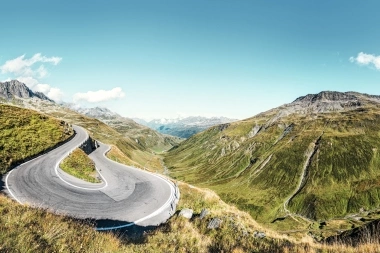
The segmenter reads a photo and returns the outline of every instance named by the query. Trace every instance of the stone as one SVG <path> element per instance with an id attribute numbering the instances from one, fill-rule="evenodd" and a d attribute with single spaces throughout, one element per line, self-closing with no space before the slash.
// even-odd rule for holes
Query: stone
<path id="1" fill-rule="evenodd" d="M 209 223 L 207 227 L 209 229 L 216 229 L 220 227 L 222 223 L 222 220 L 218 218 L 213 218 Z"/>
<path id="2" fill-rule="evenodd" d="M 251 138 L 255 136 L 261 131 L 262 127 L 263 126 L 257 125 L 256 126 L 252 128 L 252 129 L 248 134 L 248 138 Z"/>
<path id="3" fill-rule="evenodd" d="M 198 218 L 203 219 L 208 213 L 209 215 L 209 211 L 206 209 L 202 209 L 201 214 L 200 212 L 200 217 Z"/>
<path id="4" fill-rule="evenodd" d="M 191 219 L 193 215 L 193 210 L 191 209 L 185 208 L 181 210 L 179 214 L 179 216 L 181 216 L 188 219 Z"/>
<path id="5" fill-rule="evenodd" d="M 260 238 L 261 239 L 266 237 L 266 234 L 263 232 L 255 231 L 253 234 L 254 237 L 256 238 Z"/>

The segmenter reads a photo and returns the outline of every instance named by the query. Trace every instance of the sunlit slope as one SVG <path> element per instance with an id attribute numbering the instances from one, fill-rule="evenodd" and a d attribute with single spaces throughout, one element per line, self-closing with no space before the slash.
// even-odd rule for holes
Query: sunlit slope
<path id="1" fill-rule="evenodd" d="M 152 153 L 151 149 L 139 141 L 137 141 L 133 138 L 122 133 L 110 126 L 97 119 L 90 118 L 66 108 L 59 108 L 59 110 L 53 110 L 47 111 L 48 114 L 60 119 L 62 119 L 66 121 L 83 127 L 89 131 L 91 137 L 104 143 L 113 145 L 124 153 L 128 160 L 128 164 L 139 167 L 148 167 L 151 169 L 160 169 L 162 166 L 159 157 Z"/>
<path id="2" fill-rule="evenodd" d="M 161 152 L 169 149 L 179 144 L 183 139 L 176 137 L 162 134 L 156 131 L 145 126 L 141 125 L 137 123 L 133 120 L 125 117 L 123 117 L 116 113 L 109 110 L 109 109 L 101 107 L 89 108 L 76 108 L 74 105 L 73 109 L 83 115 L 93 118 L 97 119 L 105 123 L 120 133 L 127 137 L 131 138 L 145 148 L 150 150 L 154 152 Z"/>
<path id="3" fill-rule="evenodd" d="M 5 173 L 9 168 L 22 162 L 27 158 L 32 157 L 53 147 L 69 138 L 73 134 L 72 130 L 66 122 L 54 119 L 46 115 L 37 113 L 37 112 L 8 105 L 0 104 L 0 173 Z"/>
<path id="4" fill-rule="evenodd" d="M 380 108 L 377 98 L 351 92 L 346 98 L 320 98 L 323 103 L 317 105 L 312 100 L 292 103 L 243 121 L 214 127 L 185 141 L 177 148 L 170 151 L 164 160 L 171 170 L 171 175 L 179 179 L 198 185 L 209 187 L 215 190 L 225 199 L 250 212 L 253 217 L 262 222 L 270 222 L 285 215 L 289 212 L 299 214 L 313 220 L 321 220 L 344 216 L 350 213 L 357 213 L 361 210 L 376 208 L 380 205 L 380 155 L 378 154 L 380 146 Z M 337 107 L 337 100 L 344 105 L 342 109 Z"/>

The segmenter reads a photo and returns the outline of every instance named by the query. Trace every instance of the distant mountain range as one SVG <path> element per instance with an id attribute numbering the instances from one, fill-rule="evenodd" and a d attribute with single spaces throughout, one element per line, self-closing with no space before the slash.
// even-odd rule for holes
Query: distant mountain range
<path id="1" fill-rule="evenodd" d="M 182 140 L 181 138 L 173 136 L 160 133 L 146 126 L 140 124 L 129 118 L 123 117 L 117 113 L 113 112 L 107 108 L 102 107 L 86 108 L 77 107 L 72 105 L 71 108 L 79 113 L 80 113 L 89 117 L 98 119 L 115 129 L 121 133 L 126 134 L 135 140 L 142 145 L 147 146 L 158 152 L 168 149 L 179 144 Z"/>
<path id="2" fill-rule="evenodd" d="M 173 119 L 156 119 L 148 121 L 142 120 L 144 119 L 134 118 L 134 120 L 140 124 L 147 126 L 161 133 L 179 137 L 184 138 L 188 138 L 195 134 L 203 131 L 211 127 L 216 125 L 229 123 L 237 120 L 224 117 L 211 117 L 211 118 L 196 116 L 192 116 L 194 117 L 189 117 Z"/>

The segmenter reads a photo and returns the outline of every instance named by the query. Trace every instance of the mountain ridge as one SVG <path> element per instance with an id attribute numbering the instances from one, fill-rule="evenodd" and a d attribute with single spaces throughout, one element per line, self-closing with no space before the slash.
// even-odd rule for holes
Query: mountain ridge
<path id="1" fill-rule="evenodd" d="M 30 89 L 23 83 L 17 80 L 12 80 L 10 81 L 0 82 L 0 97 L 4 99 L 9 100 L 15 97 L 20 98 L 38 98 L 42 100 L 53 102 L 55 102 L 53 100 L 47 97 L 44 93 L 40 92 L 34 92 Z"/>
<path id="2" fill-rule="evenodd" d="M 103 107 L 84 108 L 73 105 L 67 105 L 68 107 L 77 112 L 86 116 L 97 119 L 101 121 L 115 129 L 119 132 L 135 140 L 139 144 L 143 146 L 153 150 L 155 152 L 161 152 L 169 149 L 179 144 L 183 140 L 180 138 L 160 133 L 136 122 L 132 119 L 122 116 L 112 111 L 107 108 Z"/>
<path id="3" fill-rule="evenodd" d="M 311 94 L 298 98 L 291 103 L 277 107 L 244 120 L 216 126 L 191 137 L 168 152 L 165 158 L 171 176 L 189 183 L 214 190 L 225 200 L 249 212 L 256 219 L 278 229 L 288 229 L 293 226 L 305 229 L 320 220 L 342 219 L 345 224 L 350 222 L 344 216 L 351 214 L 358 214 L 362 210 L 371 210 L 380 205 L 380 172 L 380 157 L 377 152 L 380 148 L 380 100 L 378 96 L 358 93 L 322 92 L 317 94 Z M 300 223 L 294 223 L 294 219 L 301 219 Z"/>

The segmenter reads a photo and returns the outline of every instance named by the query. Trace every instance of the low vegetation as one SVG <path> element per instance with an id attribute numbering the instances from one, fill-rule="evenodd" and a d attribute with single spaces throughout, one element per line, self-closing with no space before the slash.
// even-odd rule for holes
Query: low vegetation
<path id="1" fill-rule="evenodd" d="M 143 169 L 146 169 L 153 172 L 163 173 L 164 171 L 164 167 L 162 163 L 162 159 L 158 156 L 147 156 L 149 155 L 136 157 L 134 158 L 138 160 L 137 161 L 133 160 L 132 161 L 133 157 L 131 158 L 121 151 L 117 146 L 113 145 L 112 145 L 110 150 L 106 155 L 108 158 L 113 160 L 117 162 Z M 146 159 L 145 161 L 142 159 Z"/>
<path id="2" fill-rule="evenodd" d="M 84 222 L 79 222 L 67 217 L 55 214 L 42 210 L 20 205 L 9 199 L 4 196 L 0 195 L 0 252 L 44 252 L 48 253 L 53 252 L 120 252 L 120 246 L 122 243 L 117 237 L 111 234 L 96 232 L 91 225 Z"/>
<path id="3" fill-rule="evenodd" d="M 190 220 L 175 215 L 165 224 L 140 236 L 125 234 L 121 231 L 113 233 L 109 232 L 96 232 L 91 224 L 85 221 L 80 221 L 64 216 L 51 213 L 44 210 L 22 206 L 6 197 L 0 195 L 0 252 L 7 252 L 153 252 L 276 252 L 296 252 L 300 253 L 313 252 L 339 252 L 356 253 L 379 252 L 380 248 L 378 238 L 367 237 L 366 241 L 360 242 L 354 247 L 339 243 L 329 245 L 315 244 L 308 238 L 297 241 L 285 235 L 281 235 L 263 228 L 259 225 L 247 214 L 221 201 L 217 195 L 209 190 L 198 189 L 186 184 L 179 184 L 182 195 L 178 208 L 192 208 L 195 212 L 195 217 Z M 214 217 L 220 217 L 223 221 L 221 227 L 215 230 L 207 229 L 207 224 Z M 209 209 L 209 213 L 202 221 L 198 215 L 203 208 Z M 254 231 L 261 231 L 266 233 L 266 238 L 254 238 Z"/>
<path id="4" fill-rule="evenodd" d="M 126 156 L 128 161 L 127 164 L 142 168 L 147 167 L 152 170 L 162 170 L 163 168 L 160 162 L 160 157 L 156 154 L 148 147 L 145 144 L 145 142 L 137 140 L 129 136 L 122 132 L 120 132 L 104 123 L 96 119 L 87 117 L 68 109 L 60 108 L 58 111 L 55 105 L 50 111 L 48 106 L 44 108 L 48 114 L 63 120 L 83 127 L 89 131 L 92 138 L 107 144 L 112 145 L 120 151 Z M 146 162 L 151 161 L 153 162 Z"/>
<path id="5" fill-rule="evenodd" d="M 0 104 L 0 173 L 4 173 L 10 168 L 25 160 L 41 153 L 56 146 L 58 144 L 68 139 L 73 133 L 68 124 L 63 121 L 60 121 L 46 115 L 38 113 L 34 111 L 23 109 L 18 107 Z"/>
<path id="6" fill-rule="evenodd" d="M 178 209 L 189 208 L 194 210 L 194 217 L 189 220 L 176 214 L 165 224 L 140 236 L 127 234 L 121 231 L 113 233 L 96 232 L 88 222 L 75 220 L 71 218 L 51 213 L 44 210 L 22 206 L 4 196 L 0 196 L 0 252 L 7 252 L 297 252 L 301 253 L 308 252 L 380 252 L 379 239 L 370 235 L 365 236 L 353 246 L 348 246 L 341 242 L 337 242 L 329 245 L 315 243 L 311 237 L 303 233 L 296 239 L 288 233 L 279 233 L 263 227 L 254 221 L 250 215 L 223 201 L 211 190 L 197 188 L 184 183 L 178 182 L 181 193 Z M 17 131 L 18 141 L 9 142 L 7 150 L 16 150 L 7 154 L 12 161 L 21 161 L 29 156 L 18 158 L 19 154 L 18 150 L 20 142 L 25 138 L 37 139 L 41 134 L 38 129 L 44 129 L 45 136 L 47 131 L 52 131 L 54 139 L 46 140 L 49 145 L 44 146 L 46 150 L 69 137 L 67 125 L 51 118 L 28 110 L 0 105 L 1 110 L 0 120 L 14 118 L 14 124 L 8 124 L 8 130 Z M 135 162 L 133 158 L 124 154 L 121 150 L 115 148 L 108 154 L 112 158 L 125 163 Z M 220 227 L 215 229 L 207 229 L 208 223 L 214 218 L 219 218 L 222 222 Z M 8 170 L 10 165 L 9 160 L 1 159 L 0 166 L 4 169 L 2 173 Z M 118 137 L 110 136 L 115 132 L 92 133 L 101 136 L 114 140 Z M 25 147 L 25 151 L 32 156 L 38 153 L 30 147 Z M 208 213 L 202 220 L 199 215 L 203 209 L 207 209 Z M 256 232 L 265 232 L 265 238 L 255 237 Z M 4 136 L 4 124 L 1 124 L 0 134 Z M 359 188 L 366 190 L 365 186 L 359 184 Z M 156 160 L 157 167 L 161 160 Z M 38 124 L 38 128 L 34 128 L 34 124 Z M 290 206 L 294 211 L 295 207 Z"/>
<path id="7" fill-rule="evenodd" d="M 243 121 L 213 127 L 184 141 L 180 146 L 169 151 L 165 158 L 165 162 L 174 178 L 199 186 L 213 189 L 227 202 L 237 205 L 240 209 L 248 211 L 260 223 L 279 231 L 300 231 L 324 237 L 340 231 L 365 224 L 367 220 L 367 213 L 379 209 L 380 197 L 380 157 L 378 153 L 380 146 L 380 111 L 379 104 L 370 104 L 364 108 L 343 112 L 336 112 L 314 115 L 294 114 L 278 118 L 279 110 L 273 110 Z M 292 216 L 285 210 L 284 205 L 287 199 L 295 193 L 302 179 L 303 174 L 305 183 L 290 200 L 287 206 Z M 311 155 L 315 145 L 315 154 Z M 349 217 L 356 215 L 354 220 Z M 341 222 L 334 222 L 337 218 Z"/>
<path id="8" fill-rule="evenodd" d="M 100 183 L 101 181 L 97 172 L 95 166 L 94 162 L 90 159 L 84 151 L 78 148 L 77 148 L 67 157 L 61 162 L 60 167 L 62 170 L 71 175 L 88 182 L 95 183 Z"/>

